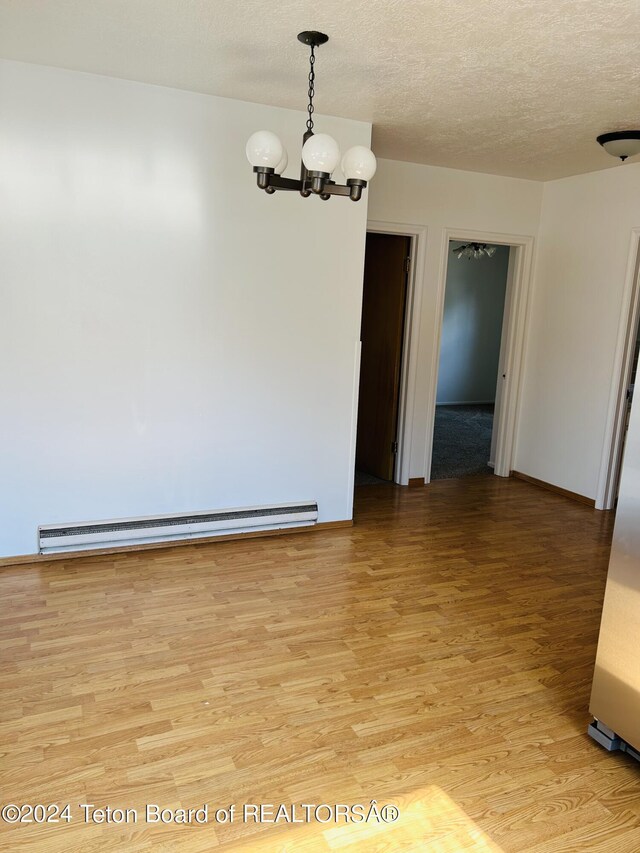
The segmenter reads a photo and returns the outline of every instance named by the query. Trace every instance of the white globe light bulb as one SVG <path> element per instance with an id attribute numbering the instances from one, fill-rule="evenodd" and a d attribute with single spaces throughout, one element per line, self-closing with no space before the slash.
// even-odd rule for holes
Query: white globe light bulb
<path id="1" fill-rule="evenodd" d="M 283 154 L 281 160 L 275 168 L 275 174 L 281 176 L 287 167 L 288 163 L 288 154 L 286 148 L 283 147 Z"/>
<path id="2" fill-rule="evenodd" d="M 356 179 L 365 181 L 369 181 L 374 176 L 377 166 L 377 162 L 375 156 L 371 150 L 364 146 L 358 145 L 349 149 L 343 157 L 341 166 L 345 179 Z"/>
<path id="3" fill-rule="evenodd" d="M 280 140 L 277 135 L 269 131 L 260 130 L 253 134 L 249 139 L 246 146 L 246 156 L 252 166 L 259 167 L 276 168 L 283 157 L 284 148 Z"/>
<path id="4" fill-rule="evenodd" d="M 310 137 L 305 143 L 302 149 L 302 159 L 306 168 L 310 171 L 322 172 L 330 174 L 334 171 L 338 164 L 340 159 L 340 151 L 337 143 L 329 134 L 318 134 Z"/>

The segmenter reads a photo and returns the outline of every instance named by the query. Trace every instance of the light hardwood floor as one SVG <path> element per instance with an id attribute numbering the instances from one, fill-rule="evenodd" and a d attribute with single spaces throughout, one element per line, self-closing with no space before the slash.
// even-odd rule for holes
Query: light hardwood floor
<path id="1" fill-rule="evenodd" d="M 479 478 L 435 483 L 423 490 L 367 485 L 359 490 L 354 528 L 22 566 L 0 571 L 2 674 L 2 803 L 71 803 L 72 822 L 65 824 L 0 826 L 8 850 L 56 853 L 241 850 L 491 851 L 545 853 L 640 851 L 640 767 L 625 755 L 608 755 L 586 736 L 588 700 L 613 518 L 521 481 Z M 371 804 L 397 803 L 402 816 L 396 824 L 267 826 L 250 823 L 215 824 L 214 810 L 232 804 Z M 146 802 L 174 808 L 210 805 L 210 823 L 204 826 L 150 825 L 140 822 Z M 140 809 L 139 823 L 131 826 L 83 824 L 78 804 Z"/>

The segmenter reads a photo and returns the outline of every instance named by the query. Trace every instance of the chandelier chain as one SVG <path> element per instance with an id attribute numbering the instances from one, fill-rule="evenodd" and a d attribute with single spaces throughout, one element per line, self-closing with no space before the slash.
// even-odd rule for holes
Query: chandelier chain
<path id="1" fill-rule="evenodd" d="M 315 46 L 311 44 L 310 57 L 310 69 L 308 77 L 309 83 L 308 93 L 309 101 L 307 109 L 308 113 L 308 118 L 306 124 L 308 131 L 312 133 L 314 124 L 313 119 L 314 106 L 313 101 L 315 93 L 315 73 L 314 69 L 315 59 Z"/>

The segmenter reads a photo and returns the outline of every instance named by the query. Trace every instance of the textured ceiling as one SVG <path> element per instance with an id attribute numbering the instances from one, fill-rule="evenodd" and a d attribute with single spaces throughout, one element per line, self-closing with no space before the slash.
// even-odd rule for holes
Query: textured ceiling
<path id="1" fill-rule="evenodd" d="M 617 165 L 594 141 L 603 131 L 640 126 L 640 0 L 446 0 L 326 0 L 322 3 L 290 0 L 269 3 L 251 0 L 0 0 L 0 56 L 293 108 L 305 109 L 307 62 L 306 50 L 295 38 L 298 31 L 312 28 L 327 31 L 332 39 L 317 52 L 317 112 L 370 121 L 374 124 L 374 151 L 381 157 L 539 179 L 548 179 Z"/>

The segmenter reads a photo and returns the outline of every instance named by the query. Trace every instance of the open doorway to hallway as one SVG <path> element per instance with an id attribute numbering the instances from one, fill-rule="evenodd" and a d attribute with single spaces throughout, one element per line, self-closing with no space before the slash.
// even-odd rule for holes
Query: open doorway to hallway
<path id="1" fill-rule="evenodd" d="M 366 242 L 361 329 L 361 355 L 356 448 L 356 486 L 395 482 L 399 437 L 400 403 L 409 275 L 412 241 L 411 236 L 368 232 Z"/>
<path id="2" fill-rule="evenodd" d="M 612 393 L 596 499 L 596 508 L 606 510 L 615 509 L 619 490 L 632 400 L 639 393 L 635 388 L 638 372 L 640 352 L 640 227 L 632 231 L 624 298 L 618 332 L 618 339 L 612 379 Z"/>
<path id="3" fill-rule="evenodd" d="M 431 480 L 456 478 L 474 475 L 491 474 L 495 461 L 496 435 L 494 424 L 496 410 L 500 405 L 502 351 L 505 337 L 503 333 L 511 246 L 450 240 L 441 336 L 431 472 Z"/>

